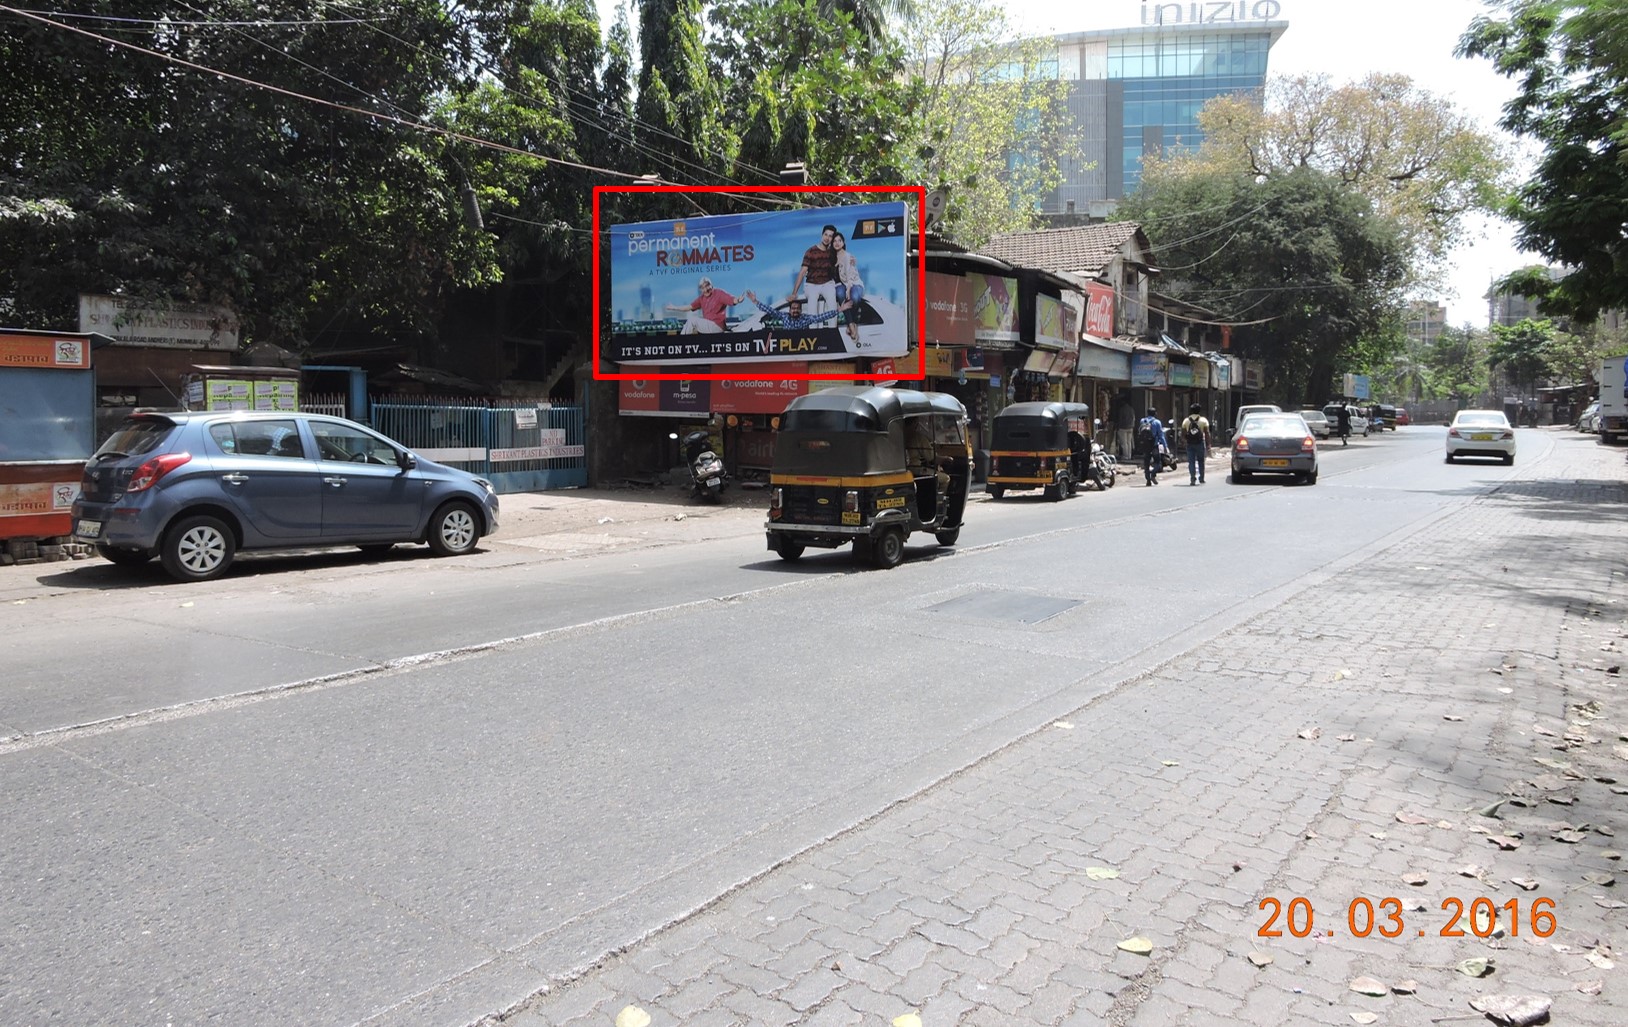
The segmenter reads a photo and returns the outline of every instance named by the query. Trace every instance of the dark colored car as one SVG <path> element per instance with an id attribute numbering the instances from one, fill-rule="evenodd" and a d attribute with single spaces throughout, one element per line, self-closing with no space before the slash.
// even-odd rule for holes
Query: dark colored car
<path id="1" fill-rule="evenodd" d="M 239 412 L 146 413 L 133 414 L 89 459 L 73 511 L 75 538 L 94 544 L 101 555 L 117 564 L 135 565 L 158 557 L 171 576 L 192 582 L 224 575 L 239 551 L 355 545 L 365 550 L 382 550 L 401 542 L 426 542 L 439 556 L 468 553 L 498 526 L 498 500 L 489 481 L 424 459 L 368 428 L 341 418 L 301 413 Z"/>
<path id="2" fill-rule="evenodd" d="M 1233 484 L 1246 483 L 1256 473 L 1291 475 L 1307 484 L 1316 484 L 1319 472 L 1315 436 L 1303 418 L 1294 413 L 1265 413 L 1249 415 L 1243 419 L 1231 444 L 1231 474 Z"/>

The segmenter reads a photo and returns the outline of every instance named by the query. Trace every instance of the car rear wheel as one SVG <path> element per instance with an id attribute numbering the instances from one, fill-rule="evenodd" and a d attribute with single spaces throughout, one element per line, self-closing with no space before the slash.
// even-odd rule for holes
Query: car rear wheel
<path id="1" fill-rule="evenodd" d="M 1503 463 L 1507 466 L 1511 466 L 1515 463 L 1515 458 L 1513 454 L 1510 454 L 1503 456 Z"/>
<path id="2" fill-rule="evenodd" d="M 1445 455 L 1444 463 L 1451 464 L 1455 463 L 1455 458 L 1453 454 L 1449 453 Z"/>
<path id="3" fill-rule="evenodd" d="M 146 564 L 152 559 L 153 555 L 139 550 L 116 547 L 105 544 L 96 544 L 96 551 L 101 557 L 121 567 L 132 567 Z"/>
<path id="4" fill-rule="evenodd" d="M 1318 480 L 1318 471 L 1314 470 L 1304 474 L 1302 479 L 1305 485 L 1315 485 Z"/>
<path id="5" fill-rule="evenodd" d="M 161 563 L 171 576 L 184 581 L 206 581 L 222 576 L 230 566 L 235 555 L 235 540 L 230 530 L 219 519 L 208 516 L 195 516 L 182 519 L 173 525 L 166 534 L 161 549 Z"/>
<path id="6" fill-rule="evenodd" d="M 874 543 L 872 553 L 872 564 L 879 569 L 891 569 L 897 566 L 902 560 L 904 549 L 904 533 L 900 528 L 894 527 L 884 530 Z"/>
<path id="7" fill-rule="evenodd" d="M 431 518 L 427 541 L 432 551 L 439 556 L 463 555 L 473 551 L 480 536 L 480 523 L 474 510 L 465 503 L 453 502 L 440 507 Z"/>
<path id="8" fill-rule="evenodd" d="M 1242 484 L 1247 483 L 1250 479 L 1249 473 L 1237 470 L 1233 470 L 1231 477 L 1232 484 Z"/>

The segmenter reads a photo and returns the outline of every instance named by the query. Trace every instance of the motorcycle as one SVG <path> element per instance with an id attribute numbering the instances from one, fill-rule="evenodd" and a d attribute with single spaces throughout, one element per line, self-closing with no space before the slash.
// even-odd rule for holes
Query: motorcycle
<path id="1" fill-rule="evenodd" d="M 706 432 L 696 430 L 683 438 L 683 453 L 690 470 L 692 496 L 707 502 L 720 502 L 722 492 L 729 481 L 721 458 L 712 450 L 710 438 Z"/>
<path id="2" fill-rule="evenodd" d="M 1089 477 L 1096 485 L 1099 491 L 1113 487 L 1117 481 L 1117 459 L 1104 445 L 1100 439 L 1105 430 L 1101 421 L 1094 421 L 1095 430 L 1090 443 L 1090 464 Z"/>

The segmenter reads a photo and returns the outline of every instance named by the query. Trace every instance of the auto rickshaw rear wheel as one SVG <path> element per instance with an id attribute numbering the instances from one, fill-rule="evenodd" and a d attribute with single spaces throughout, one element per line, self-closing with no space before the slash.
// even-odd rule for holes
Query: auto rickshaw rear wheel
<path id="1" fill-rule="evenodd" d="M 1066 479 L 1062 479 L 1055 482 L 1051 485 L 1045 487 L 1044 494 L 1045 498 L 1049 501 L 1056 502 L 1066 498 L 1069 493 L 1068 483 Z"/>
<path id="2" fill-rule="evenodd" d="M 1003 496 L 1005 491 L 1003 485 L 993 484 L 988 486 L 987 490 L 991 499 L 996 500 L 1000 500 Z"/>
<path id="3" fill-rule="evenodd" d="M 904 532 L 899 527 L 891 527 L 884 530 L 875 540 L 872 547 L 872 564 L 879 569 L 890 569 L 897 566 L 902 560 L 904 549 Z"/>
<path id="4" fill-rule="evenodd" d="M 954 546 L 958 540 L 960 533 L 960 527 L 953 528 L 940 530 L 935 533 L 935 538 L 939 545 L 944 546 Z"/>
<path id="5" fill-rule="evenodd" d="M 803 554 L 805 550 L 805 545 L 782 535 L 776 537 L 775 550 L 778 556 L 784 561 L 791 562 L 798 560 Z"/>

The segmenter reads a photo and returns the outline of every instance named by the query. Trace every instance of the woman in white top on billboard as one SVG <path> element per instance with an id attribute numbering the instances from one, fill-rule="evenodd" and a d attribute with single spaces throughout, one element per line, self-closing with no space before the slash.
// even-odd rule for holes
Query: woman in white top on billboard
<path id="1" fill-rule="evenodd" d="M 837 278 L 836 295 L 839 310 L 843 312 L 843 320 L 847 326 L 850 337 L 856 348 L 861 348 L 858 338 L 859 305 L 864 295 L 864 286 L 857 265 L 857 260 L 847 248 L 845 236 L 839 232 L 833 236 L 832 246 L 835 256 L 835 269 Z"/>

